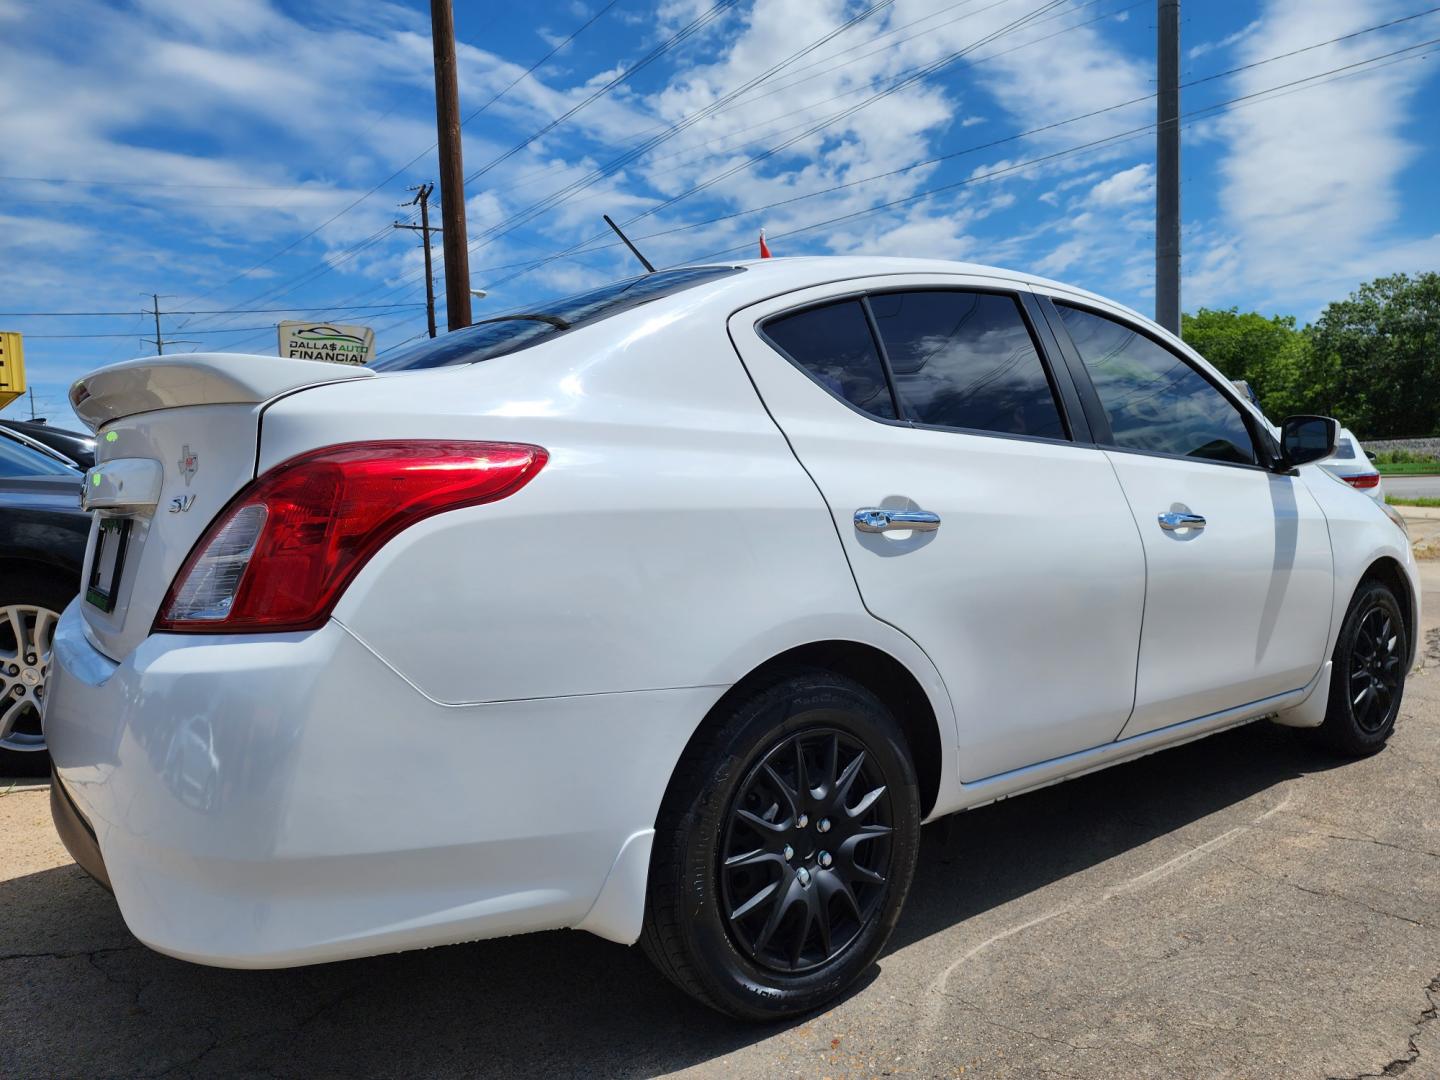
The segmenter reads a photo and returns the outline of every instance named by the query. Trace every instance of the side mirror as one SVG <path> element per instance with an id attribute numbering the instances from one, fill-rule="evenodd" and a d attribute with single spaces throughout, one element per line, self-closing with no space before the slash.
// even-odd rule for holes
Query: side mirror
<path id="1" fill-rule="evenodd" d="M 1293 467 L 1319 460 L 1333 455 L 1336 449 L 1340 430 L 1339 421 L 1329 417 L 1306 415 L 1286 417 L 1281 427 L 1281 441 L 1284 466 Z"/>

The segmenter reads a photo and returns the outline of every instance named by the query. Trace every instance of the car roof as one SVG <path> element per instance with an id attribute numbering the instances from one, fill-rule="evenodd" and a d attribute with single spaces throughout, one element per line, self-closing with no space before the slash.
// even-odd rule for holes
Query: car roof
<path id="1" fill-rule="evenodd" d="M 1152 326 L 1156 325 L 1150 318 L 1109 298 L 1080 287 L 1018 270 L 979 263 L 934 259 L 881 256 L 798 256 L 791 257 L 691 264 L 742 267 L 746 273 L 716 280 L 696 288 L 733 295 L 752 294 L 757 301 L 779 293 L 862 278 L 891 275 L 958 275 L 993 278 L 1008 283 L 1019 283 L 1049 292 L 1056 292 L 1111 308 Z"/>
<path id="2" fill-rule="evenodd" d="M 1095 304 L 1145 325 L 1158 334 L 1166 334 L 1152 319 L 1114 300 L 1079 287 L 1021 271 L 972 262 L 885 256 L 845 256 L 801 256 L 764 259 L 684 263 L 661 270 L 687 270 L 705 267 L 738 268 L 745 272 L 724 275 L 655 299 L 642 306 L 645 310 L 672 304 L 703 307 L 728 308 L 731 312 L 782 294 L 855 280 L 888 276 L 959 276 L 994 279 L 997 284 L 1026 286 Z M 229 366 L 245 355 L 236 353 L 184 354 L 189 362 L 216 361 Z M 545 300 L 513 310 L 544 311 Z M 376 372 L 382 377 L 402 373 L 398 372 Z M 1196 359 L 1204 360 L 1187 348 L 1187 352 Z"/>
<path id="3" fill-rule="evenodd" d="M 46 434 L 84 441 L 94 441 L 94 436 L 87 432 L 81 432 L 59 427 L 42 420 L 38 421 L 30 421 L 0 417 L 0 426 L 31 435 Z"/>

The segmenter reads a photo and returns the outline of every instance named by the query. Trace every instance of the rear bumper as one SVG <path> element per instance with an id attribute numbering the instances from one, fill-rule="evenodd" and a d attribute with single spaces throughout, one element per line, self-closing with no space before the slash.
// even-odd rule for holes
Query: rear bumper
<path id="1" fill-rule="evenodd" d="M 99 654 L 86 637 L 77 600 L 58 624 L 44 723 L 58 782 L 52 791 L 57 827 L 76 861 L 97 877 L 107 877 L 131 932 L 157 950 L 193 961 L 231 967 L 288 966 L 548 928 L 579 927 L 622 942 L 638 937 L 654 817 L 673 765 L 691 731 L 722 688 L 700 688 L 463 705 L 439 705 L 414 689 L 336 622 L 309 634 L 213 637 L 153 635 L 120 665 Z"/>
<path id="2" fill-rule="evenodd" d="M 58 775 L 52 773 L 50 792 L 50 805 L 52 820 L 63 845 L 76 863 L 107 890 L 113 891 L 93 828 L 77 808 Z"/>

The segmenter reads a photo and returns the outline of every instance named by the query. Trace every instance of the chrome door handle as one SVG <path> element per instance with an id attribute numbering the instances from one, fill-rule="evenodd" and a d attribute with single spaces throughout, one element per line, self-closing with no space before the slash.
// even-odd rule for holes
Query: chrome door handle
<path id="1" fill-rule="evenodd" d="M 911 530 L 925 532 L 937 531 L 942 521 L 938 514 L 921 510 L 892 510 L 870 507 L 855 510 L 854 525 L 857 530 L 864 533 L 877 534 L 892 530 Z"/>
<path id="2" fill-rule="evenodd" d="M 1168 531 L 1175 531 L 1185 529 L 1192 529 L 1199 530 L 1204 529 L 1207 523 L 1205 517 L 1198 514 L 1169 511 L 1158 515 L 1158 521 L 1162 529 Z"/>

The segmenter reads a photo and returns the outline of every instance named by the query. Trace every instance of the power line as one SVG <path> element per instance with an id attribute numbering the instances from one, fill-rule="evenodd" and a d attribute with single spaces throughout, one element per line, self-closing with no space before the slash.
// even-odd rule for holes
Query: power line
<path id="1" fill-rule="evenodd" d="M 471 243 L 470 250 L 482 247 L 526 224 L 545 211 L 565 201 L 572 195 L 604 178 L 674 134 L 697 122 L 801 57 L 821 46 L 840 32 L 887 4 L 876 4 L 754 79 L 731 91 L 715 102 L 678 122 L 665 132 L 650 139 L 575 182 L 496 224 Z M 930 75 L 972 51 L 1028 24 L 1067 1 L 1049 0 L 1039 7 L 970 43 L 965 47 L 923 67 L 913 75 L 814 125 L 806 132 L 702 184 L 698 185 L 627 221 L 628 225 L 761 161 L 814 132 Z M 592 244 L 596 238 L 592 237 L 578 246 Z"/>
<path id="2" fill-rule="evenodd" d="M 423 307 L 423 304 L 401 303 L 356 306 L 348 304 L 330 305 L 312 305 L 289 307 L 276 307 L 241 309 L 163 310 L 162 315 L 240 314 L 259 313 L 300 313 L 345 310 L 387 310 L 404 307 Z M 0 317 L 114 317 L 152 314 L 149 309 L 133 311 L 52 311 L 34 312 L 18 311 L 0 312 Z"/>
<path id="3" fill-rule="evenodd" d="M 924 34 L 913 34 L 851 59 L 824 69 L 813 75 L 780 84 L 740 101 L 734 102 L 717 111 L 717 115 L 758 101 L 790 89 L 899 46 Z M 962 4 L 954 4 L 909 23 L 897 27 L 852 46 L 790 71 L 788 75 L 796 75 L 808 71 L 846 54 L 893 36 L 903 30 L 928 20 L 964 4 L 973 3 L 975 0 L 963 0 Z M 931 28 L 923 33 L 931 33 L 941 28 L 982 14 L 1013 1 L 1011 0 L 997 0 L 985 7 L 965 13 Z M 1099 0 L 1089 0 L 1073 10 L 1079 11 Z M 1046 21 L 1071 13 L 1065 11 L 1038 21 Z M 916 67 L 897 74 L 897 78 L 920 68 Z"/>
<path id="4" fill-rule="evenodd" d="M 696 33 L 734 4 L 737 0 L 720 0 L 714 5 L 624 71 L 579 103 L 506 152 L 498 156 L 465 178 L 467 185 L 562 123 L 627 80 L 662 55 Z M 763 81 L 795 59 L 822 45 L 840 33 L 878 11 L 891 6 L 896 0 L 878 0 L 874 4 L 800 51 L 728 94 L 718 102 L 678 122 L 664 135 L 655 137 L 622 157 L 632 158 L 692 123 L 728 100 Z M 582 180 L 588 185 L 603 177 L 598 170 Z M 519 213 L 544 212 L 537 204 Z M 624 162 L 618 159 L 605 168 L 618 167 Z M 467 252 L 474 250 L 477 244 L 473 242 L 467 245 Z M 546 198 L 555 200 L 557 192 Z M 499 224 L 513 220 L 516 214 Z"/>
<path id="5" fill-rule="evenodd" d="M 975 0 L 959 0 L 957 2 L 921 18 L 895 28 L 858 44 L 839 51 L 811 64 L 802 66 L 793 70 L 790 74 L 795 74 L 808 70 L 820 64 L 893 35 L 903 30 L 927 21 L 955 8 L 969 4 Z M 776 89 L 767 91 L 743 101 L 731 102 L 704 119 L 711 119 L 715 116 L 772 95 L 790 87 L 803 83 L 832 71 L 869 57 L 869 56 L 912 40 L 921 35 L 916 34 L 902 39 L 864 56 L 857 58 L 853 61 L 847 61 L 814 76 L 809 77 L 785 84 Z M 799 109 L 768 118 L 750 126 L 734 131 L 728 132 L 723 136 L 689 147 L 685 147 L 673 154 L 651 159 L 653 161 L 664 161 L 689 152 L 699 146 L 708 146 L 762 126 L 809 109 L 825 102 L 821 101 Z M 545 167 L 526 171 L 518 174 L 509 182 L 512 186 L 517 187 L 523 186 L 531 180 L 550 175 L 573 167 L 566 161 L 560 161 Z M 1106 13 L 1051 35 L 1035 39 L 1016 47 L 1018 49 L 1047 40 L 1059 34 L 1094 22 L 1116 13 L 1128 10 L 1147 2 L 1147 0 L 1133 0 L 1133 2 L 1124 7 L 1112 10 Z M 972 17 L 1000 4 L 1011 2 L 1011 0 L 1000 0 L 997 4 L 958 17 L 939 25 L 945 26 L 962 19 Z M 868 87 L 872 87 L 877 84 L 872 83 L 865 86 L 858 87 L 825 101 L 835 100 L 847 95 L 864 91 Z M 648 138 L 650 133 L 666 131 L 666 125 L 660 124 L 647 129 L 642 134 L 642 138 Z M 1079 5 L 1073 10 L 1078 11 L 1100 2 L 1100 0 L 1087 0 Z M 1042 22 L 1049 21 L 1061 17 L 1071 12 L 1062 12 L 1037 21 Z M 1006 50 L 983 58 L 988 60 L 996 56 L 1005 55 L 1013 50 Z M 908 74 L 908 71 L 899 73 L 899 75 Z M 703 156 L 696 161 L 704 160 Z"/>
<path id="6" fill-rule="evenodd" d="M 971 60 L 970 65 L 972 68 L 991 60 L 1016 52 L 1034 45 L 1054 38 L 1077 29 L 1080 29 L 1122 11 L 1128 10 L 1132 8 L 1140 6 L 1149 0 L 1136 0 L 1125 7 L 1111 10 L 1079 23 L 1066 27 L 1047 35 L 1033 39 L 1011 48 L 988 54 L 984 56 Z M 730 138 L 737 134 L 742 134 L 747 131 L 753 130 L 757 127 L 762 127 L 777 120 L 802 113 L 809 112 L 820 105 L 872 89 L 879 85 L 879 80 L 844 92 L 789 112 L 777 115 L 747 128 L 743 128 L 738 131 L 730 133 L 722 138 Z M 702 163 L 711 157 L 716 155 L 702 155 L 690 161 L 683 162 L 675 169 L 664 170 L 658 173 L 650 174 L 650 177 L 670 175 L 679 170 L 693 165 Z M 1009 138 L 1000 140 L 971 149 L 981 149 L 1017 138 L 1021 137 L 1025 134 L 1032 134 L 1038 131 L 1046 130 L 1048 127 L 1059 126 L 1058 125 L 1048 125 L 1044 128 L 1036 129 L 1030 132 L 1022 133 L 1022 136 L 1013 136 Z M 766 136 L 762 136 L 767 138 L 785 134 L 789 132 L 805 126 L 807 121 L 787 128 L 782 128 L 771 132 Z M 925 164 L 929 164 L 955 155 L 945 155 L 912 165 L 900 170 L 895 170 L 890 173 L 881 175 L 892 175 L 896 172 L 904 171 Z M 916 67 L 899 73 L 892 78 L 897 81 L 914 72 L 921 70 L 921 67 Z M 600 247 L 591 248 L 590 250 L 600 251 L 616 246 L 612 244 L 605 244 Z M 758 141 L 754 139 L 747 139 L 736 147 L 731 149 L 738 149 L 748 143 Z M 1035 22 L 1048 21 L 1061 16 L 1053 15 L 1043 20 L 1035 20 Z M 735 215 L 725 215 L 720 219 L 710 219 L 713 220 L 723 220 L 724 217 L 737 216 Z M 662 157 L 654 160 L 662 161 L 669 159 L 666 157 Z M 1146 98 L 1138 98 L 1133 101 L 1149 100 Z M 524 265 L 523 261 L 511 265 Z M 604 240 L 604 235 L 600 234 L 598 238 Z M 666 230 L 666 232 L 675 231 L 679 231 L 679 228 L 674 230 Z M 1089 0 L 1092 5 L 1097 0 Z M 493 267 L 489 269 L 497 269 L 505 267 Z M 646 235 L 664 235 L 652 233 Z M 1072 121 L 1063 121 L 1059 123 L 1074 122 Z M 1081 7 L 1090 6 L 1090 4 L 1086 4 Z M 686 228 L 690 226 L 683 226 L 680 229 Z M 592 241 L 585 241 L 586 245 Z M 703 145 L 710 145 L 710 143 L 700 144 Z M 1114 108 L 1118 108 L 1123 106 L 1115 106 Z M 1122 104 L 1129 104 L 1134 102 L 1130 102 Z M 969 150 L 960 152 L 971 152 Z M 853 186 L 851 185 L 840 185 L 843 186 Z M 1110 110 L 1100 110 L 1101 112 Z M 858 180 L 856 183 L 863 182 Z M 677 155 L 669 155 L 672 157 Z"/>
<path id="7" fill-rule="evenodd" d="M 1099 113 L 1110 111 L 1150 99 L 1154 95 L 1147 96 L 1120 103 L 1103 110 L 1099 110 L 1042 127 L 1031 132 L 983 144 L 979 147 L 971 147 L 948 154 L 942 155 L 895 170 L 828 188 L 763 206 L 750 208 L 703 221 L 677 226 L 673 228 L 645 234 L 637 239 L 646 239 L 695 228 L 747 214 L 763 212 L 764 210 L 814 197 L 847 187 L 854 186 L 919 167 L 962 154 L 971 152 L 1022 137 L 1026 134 L 1032 134 L 1068 123 Z M 1418 12 L 1330 39 L 1326 41 L 1307 46 L 1225 71 L 1199 79 L 1192 80 L 1184 85 L 1190 86 L 1220 78 L 1257 66 L 1303 53 L 1324 46 L 1413 20 L 1436 12 L 1440 7 L 1433 7 L 1422 11 Z M 522 274 L 561 257 L 581 256 L 619 246 L 613 243 L 596 247 L 590 247 L 594 243 L 594 239 L 585 241 L 562 252 L 543 257 L 537 261 L 532 259 L 527 269 L 518 274 L 511 275 L 501 280 L 501 284 L 513 280 Z M 486 272 L 518 266 L 526 265 L 525 261 L 483 268 L 480 272 Z M 1362 63 L 1370 64 L 1393 54 L 1384 54 L 1384 56 L 1372 58 Z M 407 287 L 407 283 L 392 290 L 397 292 Z M 602 240 L 606 234 L 601 234 Z M 374 292 L 375 288 L 367 291 Z"/>
<path id="8" fill-rule="evenodd" d="M 736 0 L 720 0 L 648 53 L 638 61 L 610 80 L 582 101 L 479 169 L 464 178 L 467 186 L 501 163 L 542 137 L 591 104 L 630 79 L 665 53 L 695 34 L 735 4 Z M 882 0 L 887 5 L 895 0 Z"/>
<path id="9" fill-rule="evenodd" d="M 971 67 L 1012 53 L 1052 39 L 1063 34 L 1085 27 L 1110 16 L 1128 10 L 1141 4 L 1147 2 L 1147 0 L 1134 0 L 1134 2 L 1116 9 L 1110 10 L 1099 15 L 1086 20 L 1061 29 L 1053 33 L 1036 38 L 1031 39 L 1012 48 L 998 51 L 972 60 Z M 774 122 L 776 120 L 780 119 L 803 112 L 807 112 L 822 104 L 868 90 L 872 90 L 881 83 L 877 81 L 831 97 L 798 109 L 772 117 L 737 132 L 731 132 L 719 139 L 709 141 L 699 145 L 704 146 L 712 145 L 715 142 L 727 139 L 732 138 L 737 134 L 742 134 L 746 131 L 752 130 L 757 127 L 762 127 Z M 534 259 L 533 255 L 530 259 L 522 259 L 511 263 L 507 263 L 489 266 L 476 271 L 478 273 L 483 273 L 512 268 L 526 266 Z M 659 173 L 649 174 L 652 179 L 656 176 L 662 176 L 671 174 L 681 168 L 700 163 L 711 157 L 719 155 L 702 155 L 682 164 L 675 169 L 671 169 L 665 170 Z M 518 186 L 525 178 L 533 177 L 556 171 L 557 167 L 566 167 L 565 163 L 560 163 L 562 165 L 543 170 L 535 170 L 517 177 L 515 182 Z M 383 283 L 362 291 L 356 295 L 356 298 L 372 294 L 385 287 Z M 922 70 L 923 65 L 900 72 L 893 78 L 897 81 L 912 73 Z M 1046 16 L 1044 19 L 1035 19 L 1032 24 L 1049 21 L 1063 16 L 1071 12 L 1066 11 L 1058 14 Z M 780 129 L 769 134 L 772 136 L 795 130 L 798 127 L 804 126 L 804 123 L 784 129 Z M 660 161 L 686 153 L 695 148 L 689 147 L 667 157 L 662 157 L 651 160 Z M 612 243 L 590 248 L 589 251 L 601 251 L 618 246 Z M 1099 0 L 1089 0 L 1089 2 L 1080 6 L 1077 11 L 1089 6 L 1093 6 Z M 737 106 L 734 104 L 730 104 L 723 107 L 716 112 L 726 111 Z M 400 286 L 391 289 L 391 292 L 397 292 L 407 287 L 403 282 Z M 592 238 L 577 246 L 584 246 L 593 243 L 596 238 Z M 978 14 L 990 8 L 985 8 L 978 12 L 973 12 L 961 17 L 962 18 L 969 17 L 969 15 Z M 593 195 L 587 198 L 579 201 L 583 202 L 592 200 L 599 196 Z M 886 46 L 887 49 L 903 42 L 893 42 L 890 46 Z M 896 31 L 892 31 L 880 37 L 891 36 Z M 767 91 L 766 94 L 759 95 L 762 97 L 767 96 L 775 91 Z M 598 239 L 602 240 L 606 238 L 606 234 L 601 234 Z M 843 50 L 842 53 L 832 54 L 831 58 L 839 55 L 843 55 Z M 870 42 L 866 42 L 856 47 L 862 47 Z M 939 14 L 948 9 L 942 9 L 942 11 L 933 14 Z M 925 19 L 916 20 L 916 22 L 926 21 Z M 915 23 L 906 24 L 906 26 L 916 25 Z M 799 80 L 797 82 L 803 82 L 809 80 Z M 972 2 L 972 0 L 965 0 L 965 2 Z M 926 16 L 927 19 L 934 16 Z M 567 255 L 569 250 L 574 250 L 573 248 L 567 250 Z M 800 70 L 806 70 L 806 68 L 801 68 Z M 842 64 L 836 66 L 846 66 Z M 651 235 L 661 235 L 652 233 Z M 746 140 L 748 142 L 755 140 Z M 958 21 L 958 19 L 950 22 Z M 902 40 L 910 40 L 907 38 Z M 952 7 L 959 5 L 952 5 Z"/>
<path id="10" fill-rule="evenodd" d="M 472 251 L 516 230 L 550 209 L 568 200 L 572 195 L 593 185 L 613 174 L 651 149 L 697 123 L 754 87 L 764 82 L 798 59 L 808 54 L 857 24 L 893 4 L 895 0 L 879 0 L 839 26 L 703 108 L 679 120 L 660 134 L 654 136 L 523 210 L 509 216 L 483 232 L 468 248 Z M 1051 7 L 1066 0 L 1050 0 Z"/>
<path id="11" fill-rule="evenodd" d="M 847 220 L 851 220 L 925 198 L 938 193 L 1016 172 L 1050 161 L 1110 144 L 1131 140 L 1154 131 L 1157 124 L 1151 123 L 1119 134 L 1102 138 L 933 188 L 871 207 L 775 234 L 777 239 L 791 236 Z M 1227 111 L 1232 106 L 1261 103 L 1256 99 L 1285 96 L 1277 91 L 1297 92 L 1343 78 L 1366 73 L 1352 70 L 1363 67 L 1373 71 L 1386 65 L 1377 62 L 1395 57 L 1403 59 L 1422 59 L 1432 53 L 1406 57 L 1400 55 L 1440 43 L 1439 37 L 1409 47 L 1238 97 L 1184 114 L 1181 125 L 1194 122 L 1211 113 Z M 748 248 L 749 242 L 686 261 L 687 264 L 698 263 Z"/>
<path id="12" fill-rule="evenodd" d="M 773 116 L 730 132 L 692 147 L 686 147 L 674 153 L 650 159 L 651 163 L 671 160 L 700 147 L 710 146 L 767 126 L 777 121 L 812 111 L 822 105 L 874 89 L 887 80 L 877 79 L 834 95 Z M 1043 36 L 1031 39 L 1015 46 L 976 58 L 971 58 L 968 66 L 972 69 L 990 61 L 1028 48 L 1146 4 L 1149 0 L 1133 0 L 1124 6 L 1111 9 Z M 729 111 L 741 104 L 748 105 L 779 92 L 821 76 L 875 54 L 868 53 L 863 56 L 801 80 L 765 92 L 736 105 L 727 106 L 722 112 Z M 765 135 L 746 139 L 730 149 L 735 150 L 764 138 L 772 138 L 804 126 L 803 122 L 792 126 L 774 130 Z M 716 155 L 702 154 L 692 160 L 680 163 L 678 169 L 701 163 Z M 886 78 L 895 82 L 920 69 L 924 65 L 918 65 Z M 1073 11 L 1066 11 L 1035 20 L 1036 24 L 1063 17 Z M 886 46 L 878 52 L 904 44 L 917 34 Z M 1077 12 L 1100 1 L 1089 0 L 1073 10 Z M 658 173 L 649 173 L 649 177 L 669 175 L 678 170 L 665 170 Z"/>
<path id="13" fill-rule="evenodd" d="M 213 294 L 262 267 L 317 233 L 373 195 L 383 187 L 393 181 L 435 149 L 438 143 L 433 143 L 334 215 L 255 265 L 218 286 L 199 294 L 195 294 L 197 298 Z M 519 76 L 478 108 L 467 115 L 460 122 L 462 126 L 477 117 L 565 47 L 614 7 L 618 0 L 610 0 L 606 4 Z M 270 295 L 268 290 L 257 296 Z"/>
<path id="14" fill-rule="evenodd" d="M 799 134 L 676 195 L 627 220 L 624 225 L 628 226 L 720 182 L 773 156 L 797 142 L 842 119 L 848 118 L 873 103 L 919 82 L 978 48 L 1020 28 L 1046 12 L 1060 6 L 1067 0 L 1049 0 L 1041 6 L 959 49 L 925 66 L 914 74 L 818 122 Z M 516 227 L 494 234 L 476 243 L 481 247 Z M 582 247 L 594 242 L 593 236 L 576 247 Z"/>
<path id="15" fill-rule="evenodd" d="M 1371 26 L 1312 45 L 1297 49 L 1265 59 L 1254 64 L 1247 65 L 1185 83 L 1184 86 L 1192 86 L 1202 82 L 1217 78 L 1263 64 L 1290 57 L 1328 45 L 1358 37 L 1364 34 L 1388 28 L 1440 11 L 1440 5 L 1415 13 L 1394 19 L 1387 22 Z M 971 60 L 970 67 L 974 67 L 996 58 L 1010 54 L 1062 35 L 1076 29 L 1082 28 L 1109 17 L 1132 9 L 1148 2 L 1148 0 L 1134 0 L 1136 1 L 1119 8 L 1109 10 L 1084 21 L 1061 29 L 1050 34 L 1024 42 L 1009 49 L 1004 50 Z M 826 103 L 861 92 L 868 88 L 872 88 L 878 83 L 871 83 L 864 86 L 855 88 L 789 112 L 774 116 L 755 125 L 729 133 L 721 138 L 729 138 L 772 122 L 805 112 Z M 798 82 L 783 85 L 751 99 L 747 104 L 764 97 L 794 87 Z M 770 137 L 794 130 L 804 124 L 789 128 L 781 129 L 770 133 Z M 1056 15 L 1052 15 L 1043 20 L 1036 20 L 1036 22 L 1048 21 L 1072 13 L 1067 11 Z M 703 155 L 693 161 L 682 163 L 682 167 L 702 162 L 708 157 Z M 920 69 L 916 67 L 897 74 L 894 78 L 898 79 Z M 1089 2 L 1081 5 L 1076 11 L 1092 5 L 1099 0 L 1089 0 Z M 1134 102 L 1149 100 L 1153 95 L 1148 97 L 1134 99 Z M 657 175 L 670 175 L 668 170 Z M 669 160 L 665 156 L 654 160 Z M 827 69 L 822 75 L 836 69 Z M 959 18 L 970 17 L 975 12 Z M 709 142 L 701 145 L 710 145 Z M 866 54 L 867 57 L 874 54 Z M 801 82 L 809 80 L 798 80 Z"/>
<path id="16" fill-rule="evenodd" d="M 42 334 L 26 334 L 26 339 L 85 339 L 138 337 L 138 333 L 122 332 L 98 332 L 92 333 Z M 266 326 L 187 331 L 202 334 L 217 334 L 251 332 L 261 330 L 274 332 L 276 328 L 273 324 Z M 181 342 L 164 339 L 163 344 L 175 344 Z M 142 339 L 153 343 L 154 339 L 141 337 Z"/>
<path id="17" fill-rule="evenodd" d="M 180 188 L 193 189 L 288 191 L 304 191 L 323 194 L 325 190 L 311 185 L 279 185 L 225 184 L 166 181 L 47 177 L 0 175 L 0 181 L 63 184 L 87 186 L 118 186 Z"/>
<path id="18" fill-rule="evenodd" d="M 775 208 L 806 199 L 860 185 L 998 146 L 1153 100 L 1157 94 L 1151 93 L 983 143 L 937 155 L 884 172 L 834 185 L 820 190 L 719 216 L 642 235 L 636 239 L 651 239 Z M 1440 5 L 1423 12 L 1378 25 L 1184 82 L 1180 88 L 1188 89 L 1371 32 L 1439 11 Z M 1378 60 L 1395 54 L 1383 54 Z"/>
<path id="19" fill-rule="evenodd" d="M 950 190 L 996 178 L 1068 156 L 1125 141 L 1153 132 L 1157 124 L 1152 123 L 929 189 L 871 207 L 776 234 L 773 238 L 782 238 L 885 210 Z M 1006 142 L 1131 105 L 1154 96 L 1149 95 L 1047 125 L 976 147 L 966 148 L 872 176 L 701 221 L 644 234 L 635 239 L 652 239 L 796 203 Z M 1183 115 L 1184 122 L 1192 122 L 1214 112 L 1222 111 L 1285 91 L 1295 92 L 1361 72 L 1359 68 L 1373 69 L 1394 58 L 1417 59 L 1425 57 L 1404 55 L 1440 43 L 1440 37 L 1197 109 Z M 603 247 L 567 249 L 533 262 L 530 266 L 495 283 L 504 284 L 560 258 L 594 253 L 618 245 L 611 243 Z M 1189 85 L 1207 82 L 1333 42 L 1325 42 L 1194 80 Z M 683 262 L 695 263 L 745 250 L 748 242 Z"/>

